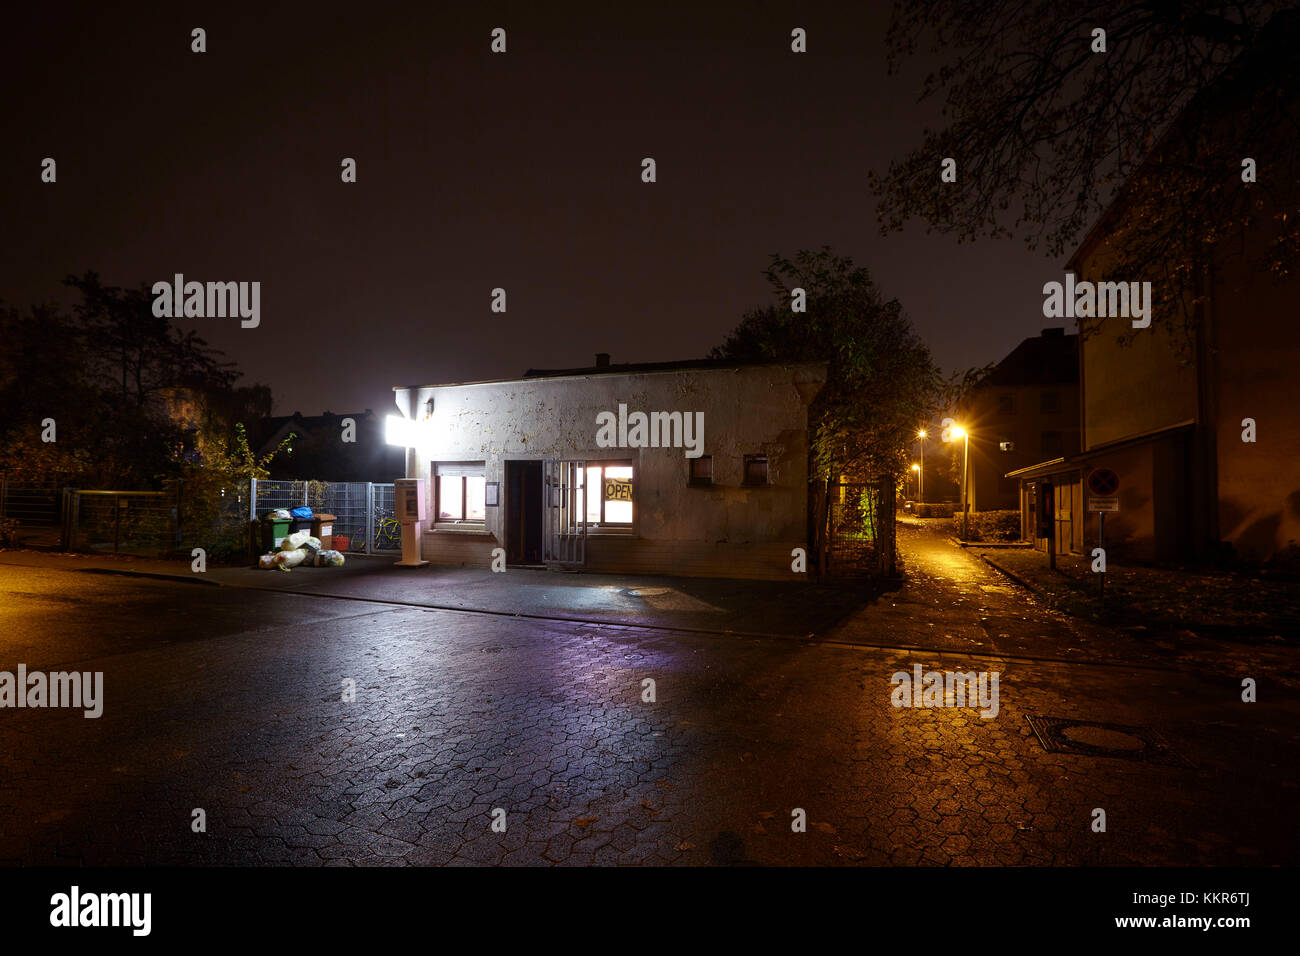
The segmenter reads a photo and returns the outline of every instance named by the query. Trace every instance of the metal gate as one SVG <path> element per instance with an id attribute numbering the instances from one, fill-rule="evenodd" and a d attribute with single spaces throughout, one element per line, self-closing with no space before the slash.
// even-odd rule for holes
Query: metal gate
<path id="1" fill-rule="evenodd" d="M 896 569 L 895 544 L 895 506 L 894 483 L 889 478 L 875 481 L 858 483 L 832 482 L 827 485 L 827 513 L 828 571 L 834 575 L 893 575 Z"/>
<path id="2" fill-rule="evenodd" d="M 543 558 L 547 563 L 568 566 L 582 566 L 585 562 L 586 519 L 585 484 L 585 460 L 546 460 L 543 487 L 544 503 L 543 539 Z"/>

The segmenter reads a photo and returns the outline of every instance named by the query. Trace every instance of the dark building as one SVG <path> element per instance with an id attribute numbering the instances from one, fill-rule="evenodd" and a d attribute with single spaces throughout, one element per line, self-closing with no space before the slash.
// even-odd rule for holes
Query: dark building
<path id="1" fill-rule="evenodd" d="M 959 403 L 958 422 L 969 434 L 968 499 L 971 511 L 1013 510 L 1018 507 L 1019 485 L 1017 479 L 1005 477 L 1008 472 L 1049 459 L 1075 454 L 1080 450 L 1078 336 L 1059 328 L 1047 328 L 1037 337 L 1023 340 Z M 961 441 L 954 445 L 957 469 L 961 467 Z"/>
<path id="2" fill-rule="evenodd" d="M 1157 288 L 1149 327 L 1135 333 L 1130 319 L 1116 315 L 1097 321 L 1084 337 L 1080 357 L 1082 449 L 1078 454 L 1042 455 L 1043 461 L 1008 474 L 1021 483 L 1022 533 L 1044 551 L 1087 553 L 1099 538 L 1099 513 L 1106 512 L 1104 540 L 1108 553 L 1139 561 L 1178 561 L 1232 555 L 1245 561 L 1260 562 L 1295 554 L 1300 535 L 1300 417 L 1296 400 L 1296 369 L 1300 361 L 1295 305 L 1300 285 L 1294 275 L 1278 277 L 1238 254 L 1241 249 L 1262 250 L 1277 241 L 1272 223 L 1262 216 L 1240 238 L 1209 245 L 1190 327 L 1181 327 L 1176 307 Z M 1244 61 L 1196 100 L 1204 108 L 1187 111 L 1174 122 L 1166 140 L 1190 126 L 1226 130 L 1232 139 L 1250 115 L 1246 105 L 1259 75 L 1271 84 L 1277 58 L 1291 57 L 1300 35 L 1300 15 L 1279 16 L 1272 25 L 1276 51 L 1259 53 L 1260 63 Z M 1137 216 L 1133 185 L 1127 184 L 1065 265 L 1079 282 L 1114 280 L 1115 247 Z M 1295 203 L 1300 171 L 1293 152 L 1285 154 L 1284 174 L 1269 187 L 1284 202 Z M 1090 489 L 1088 479 L 1093 471 L 1114 473 L 1118 487 Z M 1230 189 L 1246 189 L 1237 169 L 1224 173 Z M 1143 168 L 1169 162 L 1156 149 Z M 1286 101 L 1297 110 L 1293 86 Z"/>
<path id="3" fill-rule="evenodd" d="M 367 481 L 385 483 L 403 475 L 405 464 L 403 452 L 385 442 L 384 421 L 369 408 L 360 413 L 335 413 L 327 411 L 318 416 L 303 416 L 299 411 L 290 416 L 274 416 L 263 419 L 252 443 L 259 456 L 270 453 L 290 434 L 296 436 L 291 443 L 291 450 L 276 456 L 269 465 L 272 478 L 332 481 Z"/>

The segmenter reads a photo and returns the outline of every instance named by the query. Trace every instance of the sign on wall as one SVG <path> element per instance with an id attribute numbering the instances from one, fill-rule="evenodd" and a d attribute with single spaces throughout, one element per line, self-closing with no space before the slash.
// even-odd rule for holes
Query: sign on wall
<path id="1" fill-rule="evenodd" d="M 606 501 L 626 501 L 630 503 L 632 499 L 632 479 L 607 478 L 604 481 L 604 497 Z"/>

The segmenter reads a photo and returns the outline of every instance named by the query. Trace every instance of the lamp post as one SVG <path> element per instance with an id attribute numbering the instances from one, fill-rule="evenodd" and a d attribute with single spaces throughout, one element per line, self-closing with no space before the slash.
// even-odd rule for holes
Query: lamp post
<path id="1" fill-rule="evenodd" d="M 916 473 L 916 477 L 918 482 L 918 500 L 919 498 L 919 486 L 920 476 L 921 470 L 919 465 L 914 463 L 912 466 L 912 470 Z"/>
<path id="2" fill-rule="evenodd" d="M 923 486 L 924 464 L 924 440 L 927 436 L 926 429 L 920 429 L 917 434 L 920 459 L 920 465 L 918 469 L 918 496 L 920 503 L 924 504 Z"/>
<path id="3" fill-rule="evenodd" d="M 968 465 L 969 433 L 960 426 L 954 426 L 951 432 L 952 436 L 963 438 L 964 442 L 962 482 L 962 490 L 961 494 L 963 515 L 962 528 L 962 537 L 964 541 L 967 537 L 968 531 Z"/>

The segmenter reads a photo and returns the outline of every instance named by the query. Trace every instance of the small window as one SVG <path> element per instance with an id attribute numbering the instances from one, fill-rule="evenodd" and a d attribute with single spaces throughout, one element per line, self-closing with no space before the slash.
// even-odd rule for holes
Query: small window
<path id="1" fill-rule="evenodd" d="M 1040 412 L 1044 414 L 1056 414 L 1060 412 L 1060 393 L 1056 391 L 1046 391 L 1041 393 L 1040 398 Z"/>
<path id="2" fill-rule="evenodd" d="M 586 514 L 586 519 L 588 527 L 632 527 L 634 511 L 634 470 L 631 462 L 616 462 L 588 464 L 583 485 L 575 491 L 575 507 Z M 586 489 L 592 489 L 593 493 L 587 497 Z"/>
<path id="3" fill-rule="evenodd" d="M 689 459 L 689 484 L 695 486 L 707 486 L 713 483 L 713 459 L 711 455 L 703 455 L 697 458 Z"/>
<path id="4" fill-rule="evenodd" d="M 768 485 L 768 459 L 766 455 L 745 455 L 744 460 L 744 472 L 743 483 L 748 486 Z"/>
<path id="5" fill-rule="evenodd" d="M 436 476 L 435 493 L 436 523 L 449 524 L 484 522 L 485 518 L 485 483 L 484 462 L 447 462 L 434 464 L 434 472 Z"/>
<path id="6" fill-rule="evenodd" d="M 1041 452 L 1044 457 L 1060 457 L 1063 449 L 1062 434 L 1060 431 L 1043 431 L 1041 434 Z"/>
<path id="7" fill-rule="evenodd" d="M 1014 415 L 1015 411 L 1014 395 L 1010 394 L 1001 394 L 999 397 L 999 414 L 1005 416 Z"/>

